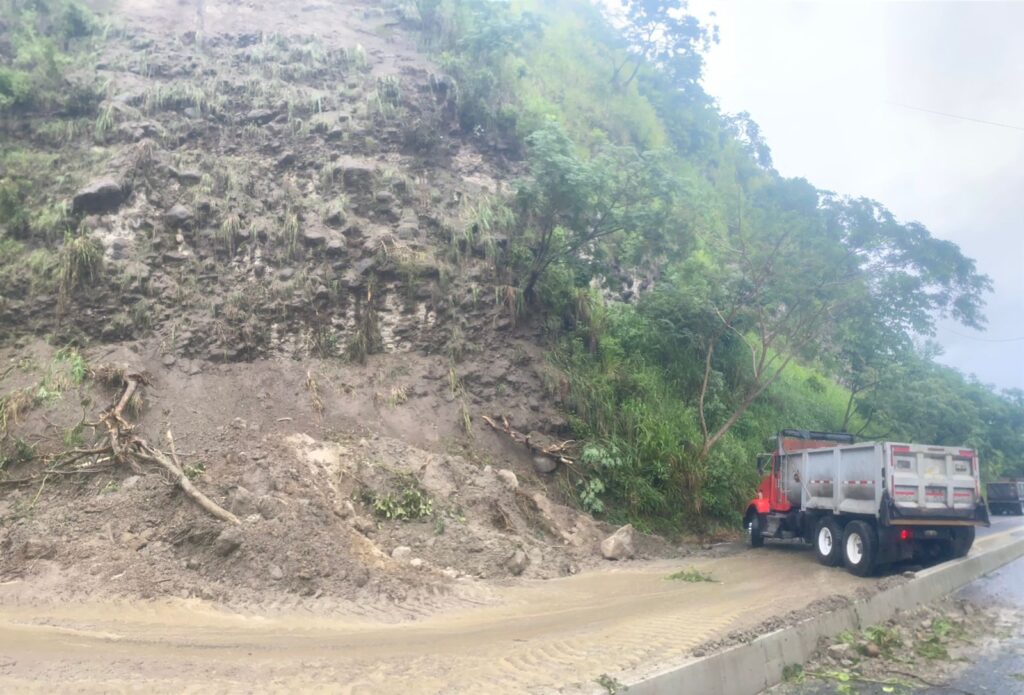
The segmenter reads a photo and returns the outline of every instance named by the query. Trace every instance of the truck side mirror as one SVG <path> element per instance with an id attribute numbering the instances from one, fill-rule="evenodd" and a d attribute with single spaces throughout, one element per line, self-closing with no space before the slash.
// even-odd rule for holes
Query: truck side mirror
<path id="1" fill-rule="evenodd" d="M 770 454 L 760 454 L 757 458 L 757 469 L 759 474 L 764 475 L 766 471 L 770 466 L 772 455 Z"/>

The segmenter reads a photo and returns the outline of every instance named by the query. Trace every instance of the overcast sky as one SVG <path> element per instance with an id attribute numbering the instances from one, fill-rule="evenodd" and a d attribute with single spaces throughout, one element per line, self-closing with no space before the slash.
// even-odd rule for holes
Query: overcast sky
<path id="1" fill-rule="evenodd" d="M 804 177 L 819 188 L 878 199 L 904 221 L 919 220 L 937 236 L 956 242 L 995 283 L 987 302 L 988 328 L 980 333 L 952 323 L 942 324 L 938 338 L 946 351 L 941 360 L 996 386 L 1024 388 L 1024 33 L 1024 3 L 966 2 L 801 2 L 754 0 L 692 0 L 690 9 L 700 17 L 716 10 L 722 39 L 709 56 L 704 86 L 726 112 L 750 111 L 772 149 L 775 166 L 783 175 Z M 908 106 L 1011 125 L 1020 129 L 992 126 L 904 108 Z"/>

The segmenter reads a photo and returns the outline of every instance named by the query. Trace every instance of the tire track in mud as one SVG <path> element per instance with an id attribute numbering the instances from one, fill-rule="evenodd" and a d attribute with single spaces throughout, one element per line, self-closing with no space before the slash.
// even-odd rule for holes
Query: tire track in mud
<path id="1" fill-rule="evenodd" d="M 12 663 L 0 664 L 0 690 L 33 690 L 31 683 L 69 685 L 85 692 L 140 688 L 140 677 L 152 692 L 210 692 L 246 692 L 258 683 L 260 690 L 361 693 L 534 693 L 590 691 L 597 677 L 679 660 L 697 645 L 807 605 L 817 599 L 872 586 L 874 582 L 816 565 L 809 553 L 767 550 L 685 564 L 709 573 L 717 582 L 689 584 L 666 579 L 681 563 L 632 563 L 606 571 L 496 590 L 498 602 L 396 624 L 362 618 L 334 618 L 304 610 L 289 617 L 241 616 L 218 612 L 205 605 L 173 608 L 150 603 L 106 613 L 98 606 L 4 607 L 0 599 L 0 650 Z"/>

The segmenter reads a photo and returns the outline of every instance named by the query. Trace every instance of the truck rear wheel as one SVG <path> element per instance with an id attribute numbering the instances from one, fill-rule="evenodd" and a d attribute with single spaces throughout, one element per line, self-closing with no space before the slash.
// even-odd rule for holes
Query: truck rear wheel
<path id="1" fill-rule="evenodd" d="M 975 527 L 970 526 L 966 527 L 959 527 L 952 530 L 951 554 L 953 558 L 961 558 L 967 555 L 975 539 Z"/>
<path id="2" fill-rule="evenodd" d="M 846 527 L 843 536 L 843 553 L 844 563 L 848 571 L 857 576 L 869 576 L 874 569 L 877 555 L 877 537 L 870 525 L 862 521 L 851 521 Z"/>
<path id="3" fill-rule="evenodd" d="M 750 518 L 749 529 L 749 540 L 752 548 L 761 548 L 764 544 L 764 537 L 763 533 L 764 523 L 761 515 L 755 512 Z"/>
<path id="4" fill-rule="evenodd" d="M 830 515 L 821 518 L 816 526 L 814 534 L 814 545 L 816 557 L 821 564 L 831 567 L 839 565 L 843 560 L 842 542 L 843 534 L 835 518 Z"/>

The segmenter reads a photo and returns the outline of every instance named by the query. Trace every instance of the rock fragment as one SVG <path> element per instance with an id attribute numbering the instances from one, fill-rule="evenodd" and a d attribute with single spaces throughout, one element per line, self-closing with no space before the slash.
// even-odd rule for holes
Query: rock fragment
<path id="1" fill-rule="evenodd" d="M 106 214 L 116 212 L 127 196 L 127 192 L 121 183 L 109 177 L 96 180 L 78 191 L 72 199 L 72 209 L 75 214 Z"/>
<path id="2" fill-rule="evenodd" d="M 496 473 L 497 477 L 503 482 L 508 489 L 513 490 L 517 489 L 519 487 L 519 483 L 515 473 L 507 469 L 499 469 Z"/>
<path id="3" fill-rule="evenodd" d="M 631 524 L 627 524 L 619 529 L 601 543 L 600 549 L 604 558 L 610 560 L 620 560 L 635 557 L 634 530 Z"/>

